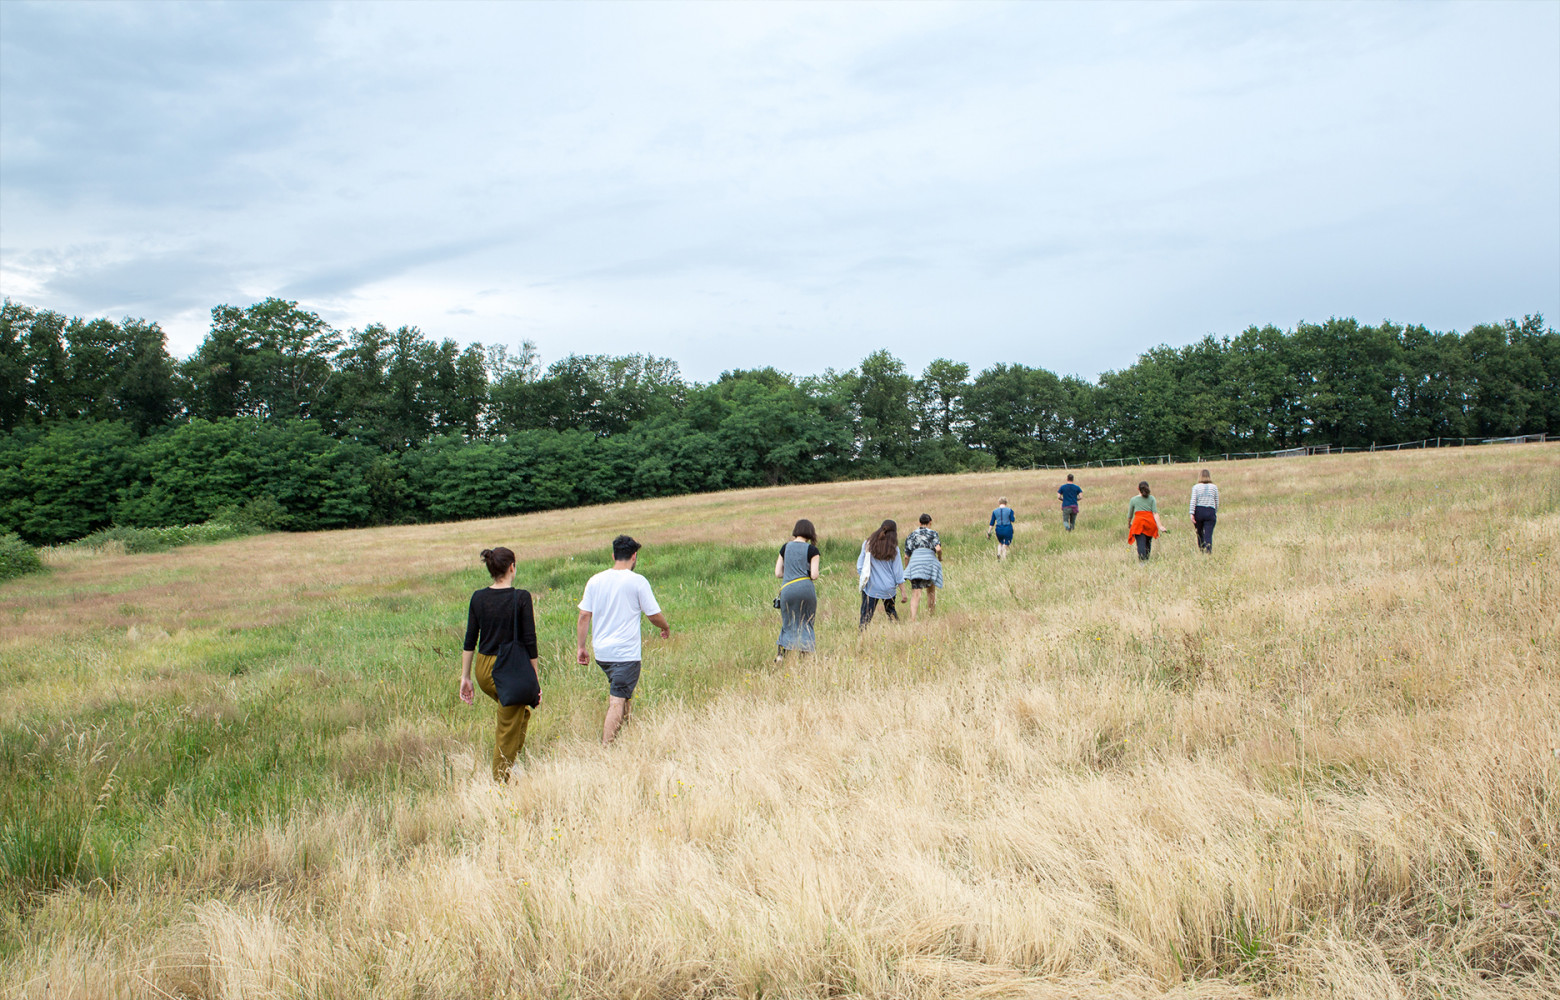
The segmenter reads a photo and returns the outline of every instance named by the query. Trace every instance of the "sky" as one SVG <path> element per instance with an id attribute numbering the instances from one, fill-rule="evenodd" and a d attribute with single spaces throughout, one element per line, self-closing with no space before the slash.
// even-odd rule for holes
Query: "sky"
<path id="1" fill-rule="evenodd" d="M 1152 347 L 1343 315 L 1454 330 L 1535 312 L 1560 319 L 1560 4 L 574 3 L 33 3 L 0 2 L 0 294 L 68 314 L 157 320 L 179 356 L 200 344 L 214 306 L 284 296 L 343 330 L 377 321 L 467 343 L 536 344 L 545 364 L 570 353 L 652 353 L 673 358 L 692 380 L 765 364 L 801 374 L 848 368 L 885 347 L 916 371 L 940 356 L 983 367 L 1016 362 L 1094 378 Z"/>

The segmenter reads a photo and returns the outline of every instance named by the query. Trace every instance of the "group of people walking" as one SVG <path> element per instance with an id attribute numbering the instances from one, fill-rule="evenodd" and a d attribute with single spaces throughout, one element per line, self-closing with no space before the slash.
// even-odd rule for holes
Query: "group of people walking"
<path id="1" fill-rule="evenodd" d="M 1164 527 L 1158 516 L 1157 503 L 1151 492 L 1149 482 L 1143 481 L 1138 484 L 1139 495 L 1132 498 L 1128 506 L 1128 543 L 1136 545 L 1139 562 L 1146 562 L 1150 558 L 1153 539 L 1158 537 Z M 1188 510 L 1201 554 L 1211 554 L 1219 500 L 1218 488 L 1212 481 L 1210 471 L 1205 469 L 1200 472 L 1198 483 L 1192 487 Z"/>
<path id="2" fill-rule="evenodd" d="M 910 619 L 915 621 L 923 592 L 926 597 L 928 614 L 935 612 L 937 589 L 943 585 L 941 540 L 937 531 L 931 527 L 932 516 L 922 513 L 918 527 L 905 538 L 903 552 L 908 561 L 902 561 L 897 522 L 887 518 L 863 542 L 856 563 L 861 600 L 859 626 L 864 629 L 871 621 L 880 602 L 888 618 L 898 620 L 897 602 L 903 599 L 904 584 L 910 582 Z M 781 547 L 775 566 L 775 576 L 784 581 L 774 604 L 781 614 L 781 626 L 775 661 L 780 662 L 789 652 L 808 653 L 815 651 L 815 625 L 820 557 L 816 531 L 810 519 L 796 521 L 791 539 Z"/>
<path id="3" fill-rule="evenodd" d="M 541 701 L 539 659 L 532 597 L 528 591 L 514 587 L 516 561 L 511 549 L 501 547 L 483 550 L 481 556 L 493 583 L 473 593 L 469 605 L 459 690 L 461 701 L 473 704 L 475 686 L 498 703 L 492 771 L 495 780 L 505 781 L 523 746 L 531 714 Z M 670 637 L 670 626 L 647 579 L 636 572 L 640 544 L 628 535 L 620 535 L 612 541 L 613 566 L 590 577 L 577 608 L 577 663 L 588 666 L 593 656 L 606 678 L 608 697 L 601 742 L 609 745 L 631 713 L 632 699 L 640 679 L 642 658 L 641 615 L 658 628 L 663 639 Z"/>
<path id="4" fill-rule="evenodd" d="M 523 746 L 532 710 L 540 704 L 539 655 L 531 594 L 514 586 L 516 559 L 511 549 L 499 546 L 479 554 L 493 581 L 470 599 L 459 689 L 461 701 L 472 704 L 476 687 L 498 703 L 492 769 L 495 779 L 505 781 Z M 608 696 L 602 734 L 602 744 L 611 744 L 630 712 L 642 665 L 641 616 L 670 638 L 670 627 L 647 579 L 636 571 L 640 543 L 625 534 L 612 541 L 613 565 L 589 578 L 578 606 L 576 662 L 587 666 L 593 657 L 605 676 Z M 858 628 L 867 629 L 880 603 L 889 619 L 896 620 L 906 581 L 910 583 L 910 620 L 915 621 L 924 592 L 928 614 L 935 613 L 937 593 L 944 585 L 943 546 L 930 514 L 923 513 L 901 546 L 897 521 L 885 519 L 862 543 L 856 563 L 861 600 Z M 773 574 L 783 582 L 774 604 L 782 616 L 775 661 L 780 663 L 788 653 L 814 653 L 821 555 L 817 532 L 811 520 L 799 519 L 777 555 Z M 1140 561 L 1146 562 L 1163 527 L 1149 484 L 1144 480 L 1128 504 L 1128 543 L 1134 544 Z M 1189 510 L 1200 552 L 1210 555 L 1219 502 L 1219 491 L 1205 468 L 1191 491 Z M 1018 516 L 1003 496 L 988 520 L 988 538 L 996 536 L 998 561 L 1007 560 Z M 1064 531 L 1075 530 L 1083 490 L 1069 473 L 1058 490 Z"/>
<path id="5" fill-rule="evenodd" d="M 916 620 L 922 593 L 926 595 L 928 614 L 935 613 L 937 590 L 943 586 L 942 547 L 939 533 L 931 527 L 932 515 L 923 513 L 919 518 L 919 526 L 906 537 L 901 557 L 897 521 L 885 520 L 864 540 L 856 564 L 861 599 L 859 627 L 863 629 L 872 621 L 879 601 L 889 619 L 898 620 L 896 602 L 902 598 L 906 580 L 911 586 L 910 619 Z"/>
<path id="6" fill-rule="evenodd" d="M 1128 543 L 1135 544 L 1140 561 L 1149 561 L 1153 541 L 1164 529 L 1158 514 L 1156 500 L 1147 481 L 1138 483 L 1138 495 L 1129 500 L 1127 513 Z M 1213 484 L 1210 471 L 1204 468 L 1191 492 L 1189 510 L 1200 553 L 1211 555 L 1219 501 L 1218 487 Z M 990 515 L 988 537 L 996 536 L 998 561 L 1006 559 L 1011 548 L 1017 516 L 1004 496 Z M 1063 530 L 1069 532 L 1075 530 L 1080 509 L 1083 490 L 1075 481 L 1075 474 L 1067 473 L 1065 482 L 1056 490 L 1061 504 Z"/>

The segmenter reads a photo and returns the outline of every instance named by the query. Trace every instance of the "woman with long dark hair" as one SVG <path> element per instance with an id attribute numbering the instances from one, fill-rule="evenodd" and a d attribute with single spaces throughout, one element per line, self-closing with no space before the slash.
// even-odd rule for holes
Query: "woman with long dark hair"
<path id="1" fill-rule="evenodd" d="M 794 525 L 792 538 L 781 547 L 775 566 L 775 577 L 784 580 L 777 603 L 781 613 L 781 629 L 777 643 L 776 663 L 782 661 L 788 649 L 807 654 L 815 651 L 814 621 L 817 609 L 816 582 L 819 576 L 820 558 L 817 533 L 810 519 L 800 519 Z"/>
<path id="2" fill-rule="evenodd" d="M 514 553 L 506 546 L 483 550 L 480 555 L 492 579 L 490 586 L 475 591 L 470 600 L 459 691 L 461 700 L 467 704 L 474 702 L 473 669 L 476 683 L 497 705 L 492 775 L 496 781 L 508 781 L 510 770 L 523 746 L 533 705 L 503 705 L 492 674 L 500 646 L 519 641 L 529 659 L 529 665 L 539 682 L 538 653 L 532 598 L 528 591 L 513 587 L 517 566 Z"/>
<path id="3" fill-rule="evenodd" d="M 897 523 L 886 519 L 864 542 L 856 564 L 862 596 L 859 628 L 864 629 L 873 618 L 877 604 L 881 599 L 886 615 L 893 620 L 898 621 L 895 599 L 901 594 L 905 576 L 898 549 Z"/>

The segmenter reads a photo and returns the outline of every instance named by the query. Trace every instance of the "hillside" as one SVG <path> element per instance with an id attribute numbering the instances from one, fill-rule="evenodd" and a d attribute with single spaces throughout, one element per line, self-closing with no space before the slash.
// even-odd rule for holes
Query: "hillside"
<path id="1" fill-rule="evenodd" d="M 1215 465 L 1223 500 L 1214 556 L 1197 555 L 1184 507 L 1194 468 L 1086 469 L 1079 531 L 1060 531 L 1055 472 L 1004 472 L 741 491 L 447 524 L 249 538 L 151 555 L 58 554 L 49 573 L 0 585 L 0 840 L 5 876 L 0 988 L 17 997 L 1119 997 L 1542 997 L 1560 991 L 1560 447 L 1534 444 Z M 537 599 L 545 692 L 516 781 L 500 788 L 487 779 L 493 712 L 455 699 L 466 598 L 486 581 L 476 551 L 510 544 Z M 650 639 L 634 718 L 614 748 L 597 746 L 604 688 L 598 669 L 572 665 L 574 602 L 619 530 L 645 542 L 641 562 L 674 628 L 672 640 Z M 948 581 L 936 618 L 856 632 L 855 550 L 882 517 L 909 526 L 924 509 L 944 535 Z M 774 668 L 773 553 L 802 515 L 824 535 L 818 656 Z M 1125 504 L 1140 477 L 1151 482 L 1170 530 L 1143 567 L 1125 544 Z M 1013 558 L 998 566 L 983 531 L 999 493 L 1020 513 Z"/>

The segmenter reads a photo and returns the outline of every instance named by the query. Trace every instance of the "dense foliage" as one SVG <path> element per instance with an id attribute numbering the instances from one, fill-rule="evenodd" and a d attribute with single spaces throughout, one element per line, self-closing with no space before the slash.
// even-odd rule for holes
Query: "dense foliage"
<path id="1" fill-rule="evenodd" d="M 0 581 L 39 571 L 44 567 L 37 551 L 14 533 L 0 534 Z"/>
<path id="2" fill-rule="evenodd" d="M 888 351 L 873 352 L 853 370 L 801 377 L 770 369 L 728 372 L 710 385 L 685 382 L 673 360 L 649 356 L 571 355 L 543 369 L 528 342 L 518 352 L 430 339 L 413 327 L 337 331 L 295 303 L 272 298 L 245 308 L 217 306 L 206 341 L 186 360 L 173 359 L 155 322 L 71 319 L 6 300 L 0 315 L 0 528 L 38 544 L 77 539 L 111 525 L 152 528 L 190 524 L 264 498 L 271 527 L 306 529 L 470 517 L 728 488 L 1092 460 L 1128 455 L 1248 452 L 1308 444 L 1359 445 L 1408 439 L 1560 432 L 1560 337 L 1537 316 L 1450 333 L 1341 318 L 1284 331 L 1270 326 L 1150 352 L 1095 382 L 1016 364 L 996 364 L 972 376 L 967 364 L 938 358 L 917 379 Z"/>

